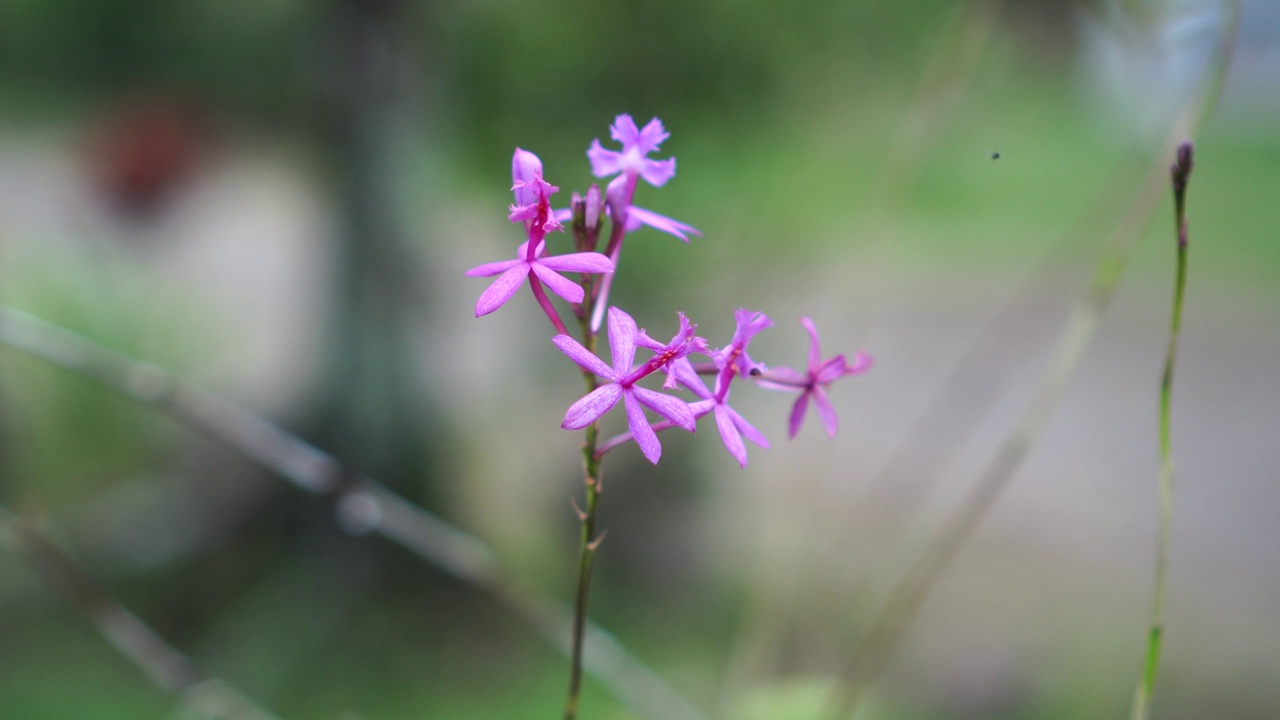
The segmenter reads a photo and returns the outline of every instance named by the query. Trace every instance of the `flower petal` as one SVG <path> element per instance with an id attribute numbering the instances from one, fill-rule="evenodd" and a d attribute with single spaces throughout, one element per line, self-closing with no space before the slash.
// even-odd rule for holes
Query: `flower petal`
<path id="1" fill-rule="evenodd" d="M 635 341 L 638 329 L 634 320 L 629 314 L 616 307 L 610 307 L 608 313 L 608 335 L 611 351 L 611 357 L 614 370 L 618 377 L 623 377 L 630 373 L 634 362 L 636 347 Z"/>
<path id="2" fill-rule="evenodd" d="M 741 467 L 745 468 L 747 464 L 747 455 L 746 448 L 732 418 L 729 414 L 727 407 L 721 404 L 715 406 L 715 420 L 722 439 L 728 451 L 739 463 Z"/>
<path id="3" fill-rule="evenodd" d="M 654 187 L 660 187 L 673 177 L 676 171 L 676 158 L 669 158 L 664 160 L 643 159 L 640 166 L 640 175 Z"/>
<path id="4" fill-rule="evenodd" d="M 585 428 L 593 423 L 617 404 L 618 400 L 623 394 L 622 388 L 616 383 L 609 383 L 598 388 L 577 401 L 567 411 L 561 427 L 568 430 L 577 430 Z"/>
<path id="5" fill-rule="evenodd" d="M 695 419 L 701 418 L 712 411 L 717 405 L 714 399 L 709 398 L 704 400 L 700 400 L 689 404 L 689 408 Z"/>
<path id="6" fill-rule="evenodd" d="M 582 368 L 596 375 L 616 381 L 617 377 L 611 368 L 605 363 L 570 336 L 561 334 L 554 337 L 552 341 L 557 348 Z"/>
<path id="7" fill-rule="evenodd" d="M 703 399 L 711 399 L 713 396 L 693 367 L 691 362 L 686 358 L 680 358 L 673 363 L 676 378 L 678 382 L 694 394 Z"/>
<path id="8" fill-rule="evenodd" d="M 542 173 L 542 164 L 539 158 L 533 153 L 517 148 L 512 158 L 512 179 L 516 205 L 528 205 L 536 202 L 537 198 L 533 188 L 525 186 L 536 177 L 540 177 Z"/>
<path id="9" fill-rule="evenodd" d="M 838 429 L 838 418 L 824 391 L 821 387 L 814 387 L 812 391 L 813 393 L 815 406 L 819 417 L 826 430 L 829 438 L 834 439 Z"/>
<path id="10" fill-rule="evenodd" d="M 845 372 L 851 375 L 861 374 L 871 369 L 874 363 L 872 356 L 869 353 L 858 351 L 848 365 Z"/>
<path id="11" fill-rule="evenodd" d="M 845 356 L 842 354 L 834 357 L 821 364 L 818 368 L 814 376 L 814 380 L 819 384 L 828 384 L 841 377 L 847 373 Z"/>
<path id="12" fill-rule="evenodd" d="M 596 138 L 588 150 L 587 155 L 592 167 L 592 173 L 597 177 L 605 177 L 616 174 L 622 171 L 621 161 L 622 157 L 621 153 L 603 148 Z"/>
<path id="13" fill-rule="evenodd" d="M 676 425 L 691 432 L 695 430 L 695 418 L 687 403 L 681 399 L 637 386 L 632 386 L 629 391 L 642 404 Z"/>
<path id="14" fill-rule="evenodd" d="M 796 400 L 791 411 L 789 419 L 789 437 L 794 439 L 797 435 L 803 424 L 807 408 L 810 391 L 806 389 Z"/>
<path id="15" fill-rule="evenodd" d="M 563 299 L 572 303 L 580 303 L 584 298 L 584 290 L 580 285 L 568 279 L 549 268 L 541 261 L 536 261 L 530 265 L 533 273 L 554 292 Z"/>
<path id="16" fill-rule="evenodd" d="M 642 453 L 651 462 L 656 465 L 661 455 L 661 447 L 655 432 L 649 424 L 639 403 L 633 401 L 634 391 L 638 389 L 633 386 L 630 392 L 625 393 L 624 403 L 630 431 L 633 439 L 640 448 Z"/>
<path id="17" fill-rule="evenodd" d="M 621 114 L 615 117 L 615 121 L 610 127 L 611 137 L 625 146 L 638 144 L 640 140 L 640 132 L 630 114 Z"/>
<path id="18" fill-rule="evenodd" d="M 478 300 L 475 310 L 475 316 L 479 317 L 492 313 L 508 301 L 515 293 L 529 272 L 528 264 L 522 261 L 517 265 L 513 266 L 502 274 L 483 292 Z"/>
<path id="19" fill-rule="evenodd" d="M 512 267 L 523 263 L 524 259 L 515 259 L 488 263 L 478 266 L 467 271 L 463 274 L 468 277 L 486 277 L 496 275 L 505 272 Z M 519 255 L 523 258 L 523 250 Z"/>
<path id="20" fill-rule="evenodd" d="M 579 252 L 548 257 L 539 261 L 544 266 L 560 272 L 568 271 L 586 273 L 592 273 L 613 272 L 615 268 L 614 263 L 604 254 L 596 252 Z"/>
<path id="21" fill-rule="evenodd" d="M 689 241 L 689 235 L 701 236 L 700 231 L 693 227 L 649 210 L 632 205 L 628 210 L 628 230 L 632 223 L 644 224 L 677 237 L 685 242 Z"/>
<path id="22" fill-rule="evenodd" d="M 811 319 L 806 316 L 801 318 L 799 322 L 803 325 L 810 337 L 809 357 L 808 364 L 808 370 L 811 375 L 816 372 L 821 362 L 821 358 L 819 338 L 816 328 Z"/>
<path id="23" fill-rule="evenodd" d="M 747 421 L 734 409 L 726 405 L 725 407 L 739 431 L 749 440 L 763 448 L 769 448 L 770 444 L 765 436 Z"/>
<path id="24" fill-rule="evenodd" d="M 635 143 L 643 156 L 656 150 L 669 136 L 660 120 L 655 117 L 648 122 L 644 128 L 637 133 Z"/>

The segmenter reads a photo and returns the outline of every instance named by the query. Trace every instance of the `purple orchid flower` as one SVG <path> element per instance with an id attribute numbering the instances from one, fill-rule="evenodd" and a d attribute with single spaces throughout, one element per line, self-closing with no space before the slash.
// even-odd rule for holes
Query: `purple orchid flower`
<path id="1" fill-rule="evenodd" d="M 700 418 L 710 413 L 714 413 L 717 427 L 727 450 L 745 469 L 748 459 L 743 436 L 765 449 L 770 447 L 768 439 L 728 404 L 728 384 L 721 375 L 717 375 L 715 393 L 709 391 L 690 362 L 683 358 L 673 363 L 678 382 L 702 399 L 689 405 L 695 418 Z"/>
<path id="2" fill-rule="evenodd" d="M 543 180 L 540 160 L 532 153 L 517 148 L 512 161 L 513 189 L 516 203 L 510 207 L 509 220 L 524 223 L 528 240 L 517 249 L 517 259 L 484 264 L 467 271 L 465 276 L 476 277 L 500 276 L 481 294 L 475 309 L 476 318 L 491 313 L 509 301 L 526 277 L 538 302 L 561 333 L 567 332 L 541 286 L 544 282 L 559 296 L 572 303 L 582 303 L 585 293 L 580 285 L 562 276 L 559 272 L 610 273 L 615 269 L 614 263 L 601 253 L 590 252 L 574 253 L 544 258 L 545 246 L 544 238 L 548 232 L 562 229 L 551 208 L 549 198 L 559 189 Z"/>
<path id="3" fill-rule="evenodd" d="M 841 354 L 822 362 L 818 332 L 810 318 L 804 317 L 799 320 L 810 336 L 810 345 L 807 372 L 803 373 L 784 367 L 765 370 L 759 377 L 758 385 L 771 390 L 792 391 L 800 389 L 801 393 L 793 406 L 789 420 L 789 435 L 792 439 L 797 435 L 804 421 L 810 397 L 812 397 L 820 419 L 829 437 L 834 438 L 838 428 L 838 417 L 826 395 L 826 388 L 836 380 L 846 375 L 862 374 L 872 367 L 872 357 L 864 352 L 856 353 L 851 363 Z"/>
<path id="4" fill-rule="evenodd" d="M 648 159 L 647 155 L 656 151 L 661 143 L 670 136 L 656 116 L 641 131 L 629 114 L 620 114 L 610 127 L 611 137 L 623 145 L 621 152 L 603 148 L 598 138 L 594 139 L 587 153 L 594 175 L 602 178 L 617 174 L 617 178 L 608 185 L 609 213 L 623 221 L 626 232 L 633 232 L 644 224 L 689 242 L 689 235 L 702 235 L 697 229 L 673 219 L 631 204 L 638 177 L 659 188 L 674 176 L 676 164 L 674 157 L 663 160 Z"/>
<path id="5" fill-rule="evenodd" d="M 634 178 L 639 175 L 656 188 L 664 185 L 675 173 L 676 162 L 674 158 L 663 160 L 652 160 L 647 158 L 648 154 L 656 151 L 663 141 L 669 137 L 660 120 L 655 117 L 640 131 L 629 114 L 619 114 L 610 128 L 611 137 L 624 146 L 621 152 L 609 150 L 602 147 L 598 139 L 594 139 L 587 153 L 592 166 L 592 172 L 599 178 L 621 173 Z"/>
<path id="6" fill-rule="evenodd" d="M 585 370 L 610 381 L 594 390 L 573 404 L 567 411 L 561 428 L 572 430 L 586 428 L 623 400 L 632 437 L 650 462 L 656 464 L 661 456 L 661 447 L 656 435 L 645 416 L 643 408 L 648 408 L 674 425 L 693 432 L 696 423 L 688 404 L 677 398 L 638 386 L 637 381 L 687 352 L 692 338 L 692 325 L 686 330 L 687 321 L 683 322 L 680 331 L 669 345 L 638 369 L 632 370 L 639 332 L 635 322 L 628 314 L 617 308 L 609 308 L 608 332 L 613 368 L 565 333 L 552 339 L 555 346 Z"/>

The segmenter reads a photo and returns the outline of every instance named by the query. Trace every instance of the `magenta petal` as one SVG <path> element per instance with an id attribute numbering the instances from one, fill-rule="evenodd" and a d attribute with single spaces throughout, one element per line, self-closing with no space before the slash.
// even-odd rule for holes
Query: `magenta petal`
<path id="1" fill-rule="evenodd" d="M 592 173 L 597 177 L 606 177 L 621 172 L 621 153 L 603 148 L 597 138 L 586 152 L 592 167 Z"/>
<path id="2" fill-rule="evenodd" d="M 715 416 L 716 424 L 727 450 L 739 463 L 744 469 L 747 464 L 747 453 L 746 448 L 732 418 L 729 414 L 726 406 L 718 404 L 715 408 Z"/>
<path id="3" fill-rule="evenodd" d="M 572 208 L 561 208 L 563 209 L 553 210 L 551 217 L 557 223 L 562 223 L 570 221 L 572 218 Z"/>
<path id="4" fill-rule="evenodd" d="M 623 377 L 630 373 L 633 365 L 636 351 L 635 339 L 638 331 L 635 321 L 629 314 L 616 307 L 610 307 L 608 315 L 608 333 L 613 367 L 618 377 Z"/>
<path id="5" fill-rule="evenodd" d="M 815 382 L 822 384 L 830 383 L 839 378 L 847 374 L 845 355 L 837 355 L 819 366 L 815 374 Z"/>
<path id="6" fill-rule="evenodd" d="M 795 438 L 802 426 L 807 408 L 810 391 L 806 390 L 796 400 L 791 411 L 789 419 L 789 437 Z"/>
<path id="7" fill-rule="evenodd" d="M 539 205 L 536 203 L 524 205 L 512 205 L 509 209 L 509 220 L 512 222 L 519 222 L 537 219 L 539 215 Z M 521 188 L 518 190 L 524 190 L 527 188 Z"/>
<path id="8" fill-rule="evenodd" d="M 536 261 L 532 264 L 531 268 L 535 275 L 560 297 L 572 303 L 580 303 L 584 298 L 584 290 L 580 285 L 560 275 L 540 261 Z"/>
<path id="9" fill-rule="evenodd" d="M 595 355 L 570 336 L 559 334 L 552 339 L 553 344 L 562 352 L 582 368 L 596 375 L 613 380 L 618 379 L 612 369 Z"/>
<path id="10" fill-rule="evenodd" d="M 593 423 L 617 404 L 618 400 L 623 394 L 622 388 L 617 383 L 610 383 L 596 389 L 573 404 L 567 411 L 561 427 L 568 430 L 577 430 L 585 428 Z"/>
<path id="11" fill-rule="evenodd" d="M 610 127 L 611 137 L 625 146 L 638 143 L 640 136 L 640 132 L 630 114 L 621 114 L 615 117 L 615 121 Z"/>
<path id="12" fill-rule="evenodd" d="M 650 120 L 643 129 L 638 132 L 635 142 L 641 154 L 643 155 L 657 150 L 663 141 L 669 137 L 669 133 L 666 132 L 660 120 L 655 117 Z"/>
<path id="13" fill-rule="evenodd" d="M 633 401 L 634 391 L 640 389 L 633 387 L 631 392 L 626 394 L 624 401 L 630 431 L 633 439 L 640 448 L 643 454 L 651 463 L 656 465 L 661 455 L 661 447 L 655 432 L 649 424 L 639 403 Z"/>
<path id="14" fill-rule="evenodd" d="M 512 177 L 516 205 L 528 205 L 536 202 L 537 198 L 532 188 L 525 185 L 542 174 L 542 165 L 540 159 L 533 153 L 517 148 L 513 156 L 512 165 Z"/>
<path id="15" fill-rule="evenodd" d="M 480 317 L 493 312 L 503 305 L 512 297 L 528 274 L 528 265 L 521 261 L 518 265 L 512 267 L 501 275 L 484 291 L 478 300 L 475 310 L 475 316 Z"/>
<path id="16" fill-rule="evenodd" d="M 766 437 L 732 408 L 726 405 L 725 407 L 739 431 L 749 440 L 763 448 L 769 448 L 770 445 Z"/>
<path id="17" fill-rule="evenodd" d="M 870 370 L 874 363 L 872 356 L 865 352 L 859 352 L 856 353 L 846 369 L 846 374 L 860 374 Z"/>
<path id="18" fill-rule="evenodd" d="M 693 227 L 657 213 L 633 205 L 628 210 L 628 230 L 631 230 L 630 224 L 644 224 L 677 237 L 685 242 L 689 241 L 689 235 L 701 236 L 700 231 Z"/>
<path id="19" fill-rule="evenodd" d="M 514 260 L 510 260 L 487 263 L 468 270 L 464 275 L 468 277 L 486 277 L 496 275 L 505 272 L 512 267 L 523 263 L 524 259 L 518 259 Z M 523 258 L 524 253 L 521 251 L 519 257 Z"/>
<path id="20" fill-rule="evenodd" d="M 687 358 L 680 358 L 673 362 L 676 378 L 678 382 L 694 394 L 703 399 L 712 399 L 712 395 Z"/>
<path id="21" fill-rule="evenodd" d="M 688 404 L 688 406 L 695 419 L 701 418 L 712 411 L 717 405 L 714 399 L 709 398 Z"/>
<path id="22" fill-rule="evenodd" d="M 612 261 L 602 253 L 594 252 L 582 252 L 553 256 L 540 260 L 540 263 L 547 267 L 560 272 L 570 271 L 584 273 L 594 273 L 613 272 L 615 267 Z"/>
<path id="23" fill-rule="evenodd" d="M 821 387 L 813 387 L 813 393 L 815 406 L 819 417 L 830 439 L 834 439 L 838 429 L 838 418 L 824 391 Z"/>
<path id="24" fill-rule="evenodd" d="M 801 318 L 799 322 L 803 325 L 810 337 L 808 369 L 810 373 L 814 373 L 817 369 L 821 362 L 820 346 L 818 334 L 815 326 L 811 319 L 806 316 Z"/>
<path id="25" fill-rule="evenodd" d="M 678 398 L 660 393 L 637 386 L 632 386 L 630 391 L 639 402 L 667 420 L 680 427 L 691 432 L 695 430 L 696 421 L 688 403 Z"/>
<path id="26" fill-rule="evenodd" d="M 676 171 L 676 158 L 669 158 L 665 160 L 652 160 L 646 159 L 641 162 L 640 175 L 654 187 L 660 187 L 673 177 Z"/>

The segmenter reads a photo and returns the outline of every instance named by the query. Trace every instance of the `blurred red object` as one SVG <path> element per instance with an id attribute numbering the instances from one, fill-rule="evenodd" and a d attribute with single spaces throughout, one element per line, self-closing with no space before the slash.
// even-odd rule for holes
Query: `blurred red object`
<path id="1" fill-rule="evenodd" d="M 199 161 L 200 135 L 196 114 L 192 111 L 170 103 L 152 101 L 128 103 L 106 117 L 93 133 L 92 162 L 96 185 L 114 207 L 123 212 L 149 214 L 189 176 Z"/>

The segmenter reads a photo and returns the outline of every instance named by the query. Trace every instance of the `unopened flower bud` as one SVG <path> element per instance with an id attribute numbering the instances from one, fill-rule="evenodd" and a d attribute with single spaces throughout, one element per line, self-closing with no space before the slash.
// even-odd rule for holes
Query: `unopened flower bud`
<path id="1" fill-rule="evenodd" d="M 598 233 L 600 225 L 600 216 L 603 208 L 603 204 L 600 190 L 597 184 L 592 184 L 588 189 L 585 201 L 585 223 L 588 232 L 594 234 Z"/>
<path id="2" fill-rule="evenodd" d="M 606 191 L 606 202 L 614 222 L 625 224 L 627 220 L 628 201 L 627 194 L 628 180 L 624 173 L 611 181 L 608 185 Z"/>
<path id="3" fill-rule="evenodd" d="M 542 164 L 539 158 L 533 153 L 517 148 L 513 156 L 512 165 L 512 179 L 516 206 L 528 205 L 537 201 L 537 197 L 532 188 L 525 186 L 536 178 L 542 178 Z"/>

